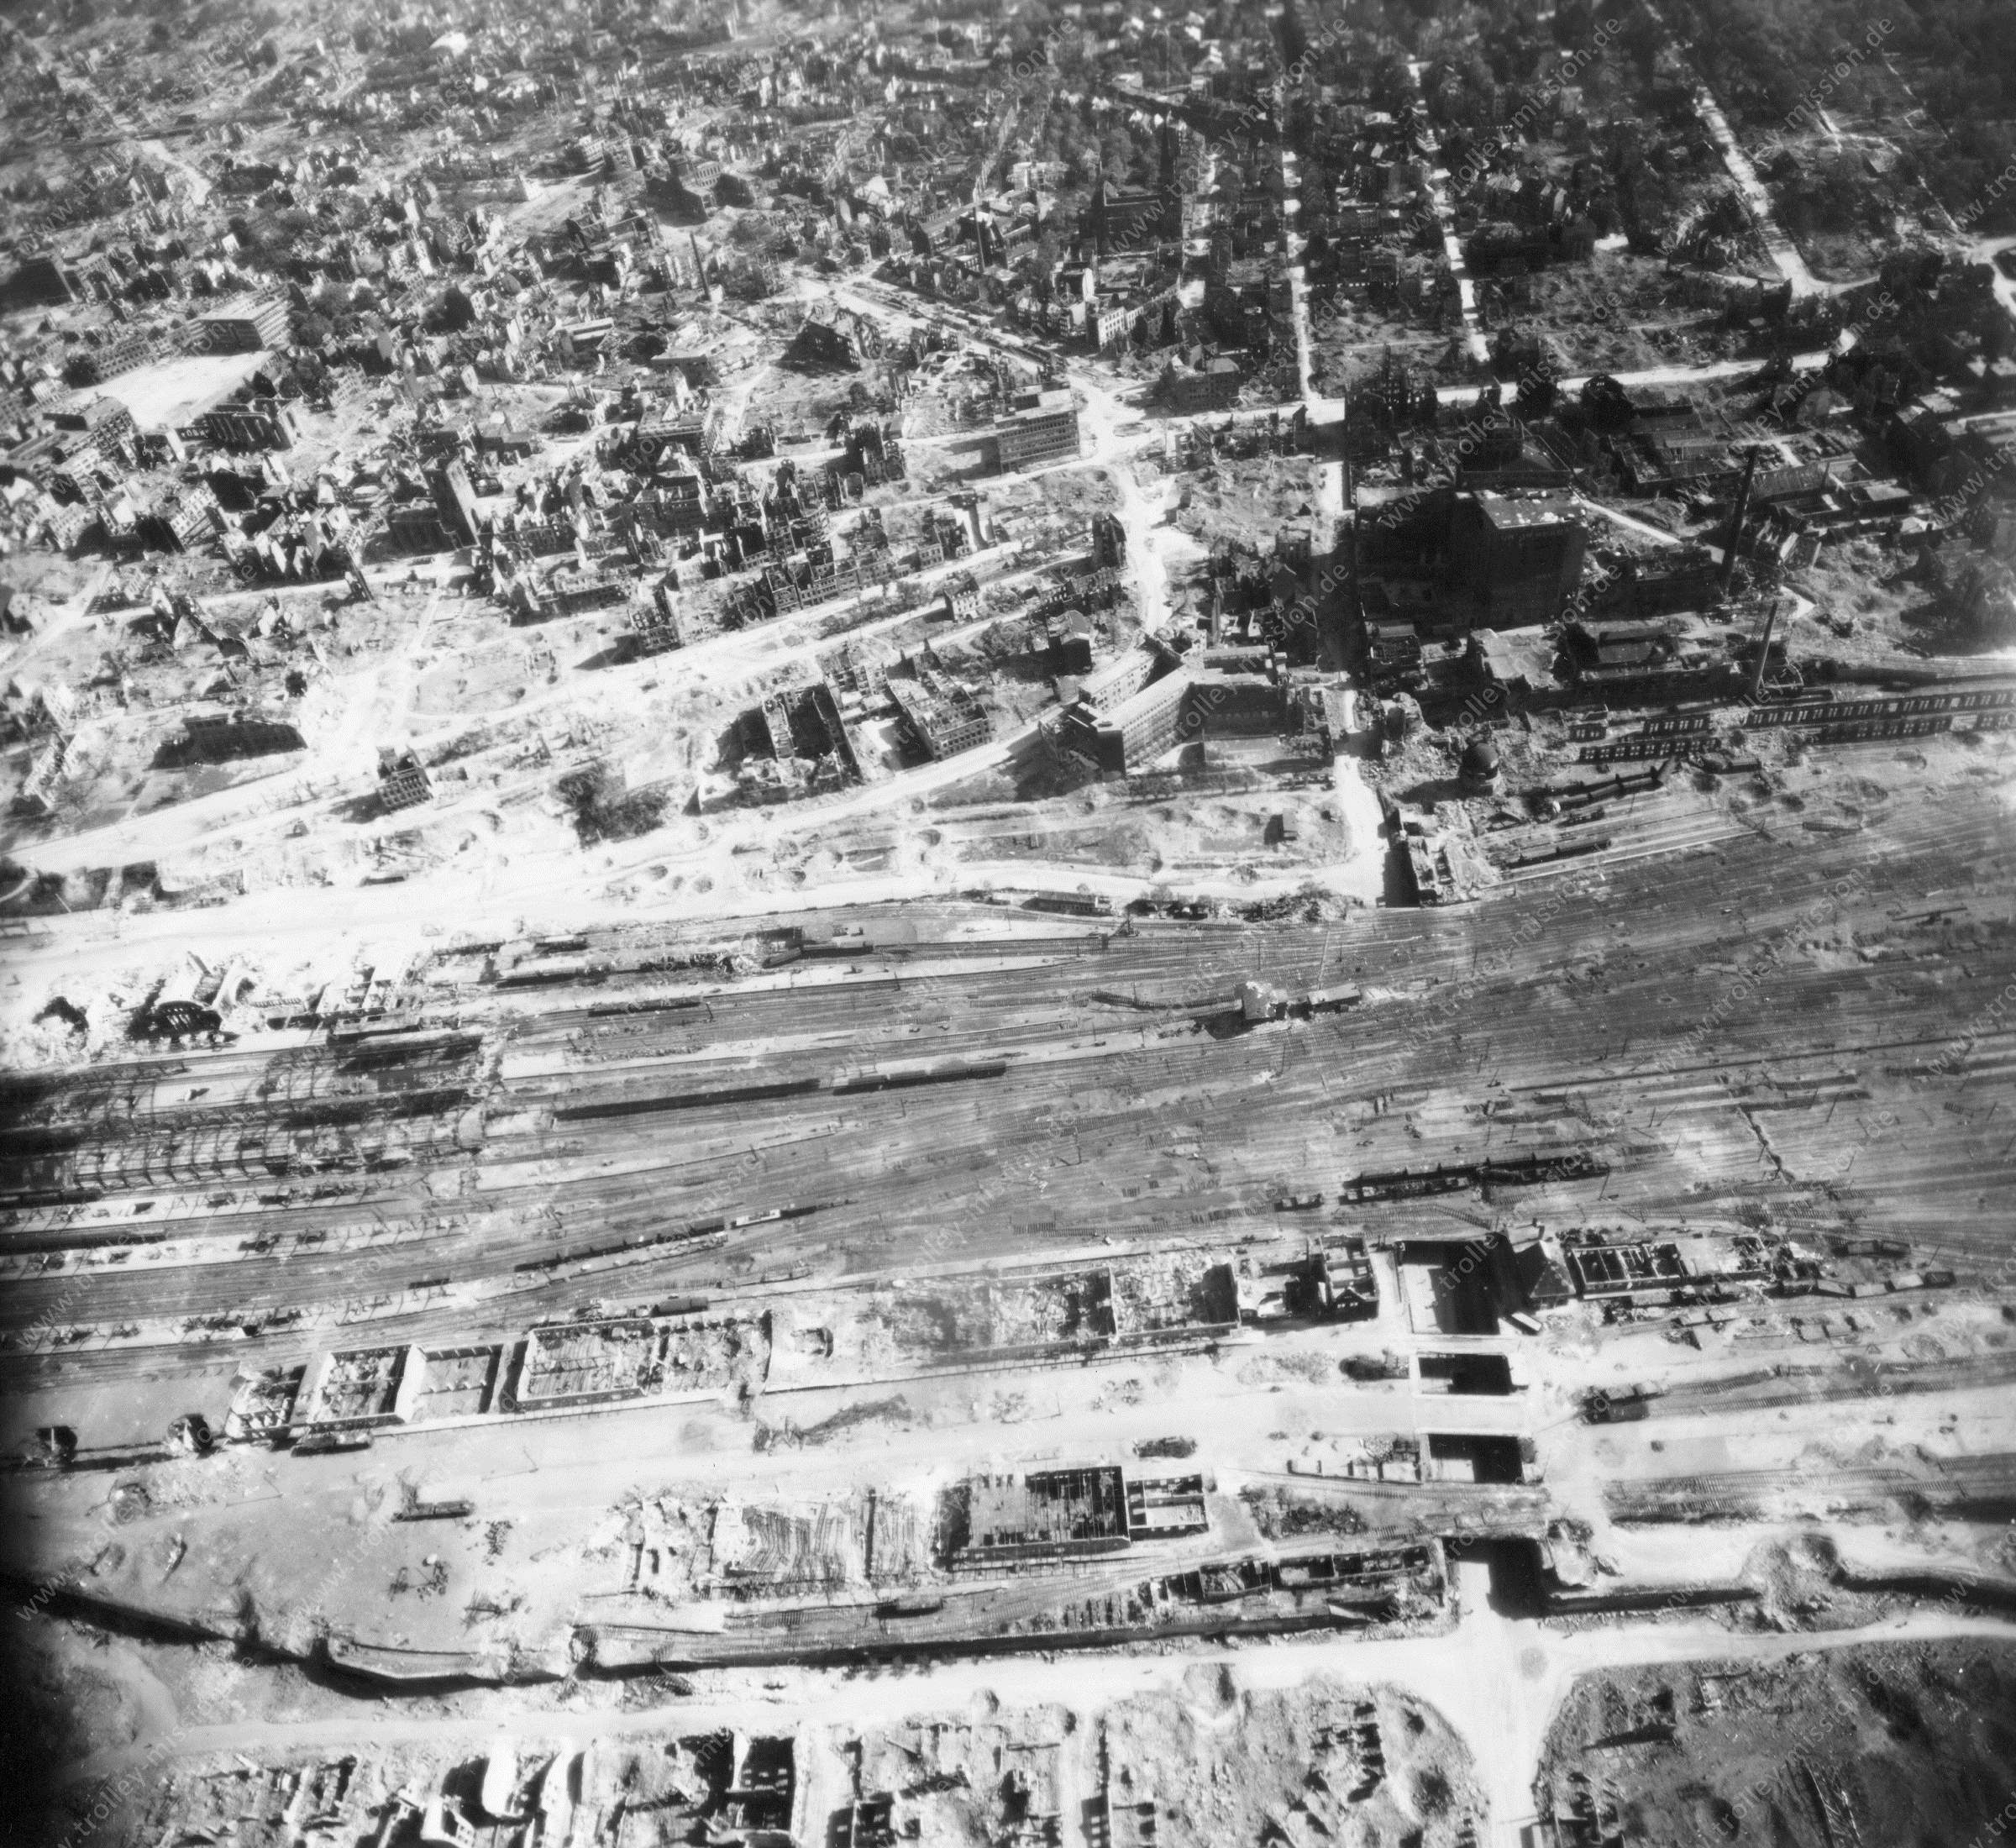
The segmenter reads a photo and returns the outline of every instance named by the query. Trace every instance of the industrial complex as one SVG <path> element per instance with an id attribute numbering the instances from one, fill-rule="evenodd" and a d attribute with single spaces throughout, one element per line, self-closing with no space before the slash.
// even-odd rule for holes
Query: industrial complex
<path id="1" fill-rule="evenodd" d="M 1172 10 L 1019 0 L 822 10 L 766 0 L 294 0 L 184 12 L 58 0 L 0 21 L 0 1839 L 29 1848 L 1960 1848 L 2007 1832 L 2016 1735 L 2016 13 L 1953 0 L 1305 0 Z"/>

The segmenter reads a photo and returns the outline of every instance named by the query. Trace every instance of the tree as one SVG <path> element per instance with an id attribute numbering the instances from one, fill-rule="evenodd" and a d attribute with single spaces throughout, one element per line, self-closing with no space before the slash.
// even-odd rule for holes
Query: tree
<path id="1" fill-rule="evenodd" d="M 1634 7 L 1628 17 L 1620 37 L 1619 42 L 1633 62 L 1641 86 L 1648 86 L 1652 82 L 1663 40 L 1657 24 L 1642 7 Z"/>

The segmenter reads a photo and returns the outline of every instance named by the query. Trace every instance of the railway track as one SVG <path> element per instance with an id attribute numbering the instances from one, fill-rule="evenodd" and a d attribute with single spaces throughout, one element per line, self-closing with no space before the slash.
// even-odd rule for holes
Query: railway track
<path id="1" fill-rule="evenodd" d="M 1699 1184 L 1931 1224 L 1956 1252 L 1997 1249 L 1992 1208 L 2016 1143 L 1966 1119 L 1861 1137 L 1849 1185 L 1806 1167 L 1805 1130 L 1933 1110 L 2009 1053 L 1986 1031 L 1955 1063 L 1950 1045 L 2016 972 L 2009 945 L 1914 921 L 1909 904 L 1999 848 L 2000 813 L 1987 798 L 1924 806 L 1876 883 L 1862 843 L 1743 836 L 1691 858 L 1614 868 L 1580 898 L 1522 887 L 1459 918 L 1394 911 L 1326 926 L 1162 922 L 1001 938 L 1026 921 L 947 903 L 864 912 L 862 946 L 754 977 L 612 978 L 500 992 L 485 979 L 512 958 L 647 962 L 722 935 L 652 926 L 443 953 L 431 1031 L 370 1044 L 302 1035 L 8 1079 L 0 1173 L 16 1205 L 0 1221 L 0 1332 L 231 1313 L 256 1328 L 283 1311 L 350 1299 L 366 1262 L 374 1293 L 551 1264 L 537 1288 L 557 1315 L 618 1291 L 638 1298 L 804 1263 L 835 1271 L 917 1247 L 984 1261 L 1100 1231 L 1125 1240 L 1269 1215 L 1273 1199 L 1359 1171 L 1508 1162 L 1566 1146 L 1602 1156 L 1611 1210 L 1699 1214 Z M 1250 1030 L 1200 1004 L 1253 976 L 1288 986 L 1351 979 L 1368 995 L 1352 1013 Z M 0 1383 L 160 1368 L 161 1354 L 0 1354 Z M 746 1226 L 705 1252 L 646 1245 L 669 1226 L 822 1201 L 816 1221 Z M 278 1326 L 239 1340 L 248 1361 L 298 1356 L 303 1343 Z M 618 1272 L 571 1275 L 585 1254 L 631 1241 L 645 1254 Z M 1762 1102 L 1786 1174 L 1762 1168 L 1748 1105 Z M 1376 1233 L 1426 1208 L 1369 1203 L 1355 1215 Z M 1599 1194 L 1595 1179 L 1551 1189 L 1586 1215 Z M 1900 959 L 1870 964 L 1854 953 L 1858 940 L 1904 945 Z M 448 1333 L 454 1319 L 428 1310 L 387 1324 Z M 958 1082 L 892 1084 L 939 1064 Z M 808 914 L 813 939 L 846 918 Z M 36 1188 L 75 1199 L 27 1205 Z"/>

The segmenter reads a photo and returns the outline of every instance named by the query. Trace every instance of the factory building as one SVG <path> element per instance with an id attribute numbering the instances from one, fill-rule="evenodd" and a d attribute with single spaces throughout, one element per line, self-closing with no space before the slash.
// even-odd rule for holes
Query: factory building
<path id="1" fill-rule="evenodd" d="M 1085 675 L 1079 690 L 1079 698 L 1100 711 L 1108 711 L 1147 685 L 1163 666 L 1174 663 L 1174 654 L 1150 642 L 1118 655 Z"/>
<path id="2" fill-rule="evenodd" d="M 1104 710 L 1083 696 L 1060 718 L 1057 738 L 1062 748 L 1103 774 L 1121 774 L 1140 768 L 1198 732 L 1185 730 L 1187 702 L 1192 685 L 1191 675 L 1179 671 L 1131 692 Z"/>
<path id="3" fill-rule="evenodd" d="M 167 748 L 183 762 L 217 764 L 306 748 L 299 732 L 292 722 L 254 711 L 192 714 L 185 718 L 183 736 Z"/>
<path id="4" fill-rule="evenodd" d="M 1246 379 L 1236 360 L 1221 355 L 1208 360 L 1200 368 L 1178 370 L 1173 364 L 1166 369 L 1160 383 L 1169 409 L 1177 415 L 1189 415 L 1230 408 L 1236 402 Z"/>
<path id="5" fill-rule="evenodd" d="M 289 449 L 302 433 L 301 419 L 294 407 L 275 399 L 261 399 L 251 404 L 226 404 L 203 413 L 181 431 L 183 439 L 239 452 Z"/>
<path id="6" fill-rule="evenodd" d="M 76 291 L 62 263 L 51 255 L 25 258 L 0 286 L 0 312 L 13 312 L 36 307 L 61 306 L 76 299 Z"/>
<path id="7" fill-rule="evenodd" d="M 432 786 L 423 767 L 414 752 L 395 753 L 389 748 L 381 748 L 378 774 L 380 801 L 386 813 L 424 804 L 432 799 Z"/>
<path id="8" fill-rule="evenodd" d="M 203 317 L 197 322 L 192 344 L 196 350 L 221 353 L 248 353 L 285 345 L 288 341 L 291 317 L 286 302 L 280 297 L 269 297 L 231 310 Z"/>
<path id="9" fill-rule="evenodd" d="M 1504 629 L 1554 621 L 1580 583 L 1585 550 L 1585 534 L 1567 503 L 1556 501 L 1515 501 L 1479 494 L 1457 496 L 1452 511 L 1450 544 L 1457 584 L 1478 601 L 1483 626 Z"/>
<path id="10" fill-rule="evenodd" d="M 1200 669 L 1194 673 L 1191 703 L 1196 716 L 1198 736 L 1234 737 L 1276 736 L 1289 727 L 1289 703 L 1281 656 L 1267 647 L 1220 646 L 1204 650 Z"/>
<path id="11" fill-rule="evenodd" d="M 308 1431 L 364 1429 L 411 1420 L 421 1394 L 425 1371 L 425 1353 L 417 1347 L 389 1346 L 382 1347 L 324 1352 L 311 1366 L 295 1424 Z"/>
<path id="12" fill-rule="evenodd" d="M 999 467 L 1005 473 L 1049 460 L 1076 458 L 1079 452 L 1079 417 L 1067 390 L 1042 392 L 1037 403 L 1000 421 L 995 427 Z"/>
<path id="13" fill-rule="evenodd" d="M 1102 685 L 1090 678 L 1060 717 L 1056 738 L 1062 748 L 1105 776 L 1137 771 L 1176 745 L 1211 738 L 1276 736 L 1289 727 L 1290 704 L 1276 657 L 1265 648 L 1207 650 L 1200 664 L 1147 681 L 1160 658 L 1144 649 L 1121 659 L 1129 671 L 1117 675 L 1110 667 Z"/>
<path id="14" fill-rule="evenodd" d="M 991 722 L 974 694 L 919 662 L 913 680 L 889 675 L 884 684 L 913 735 L 930 759 L 941 759 L 985 742 L 991 735 Z"/>
<path id="15" fill-rule="evenodd" d="M 441 525 L 454 543 L 475 544 L 481 536 L 482 519 L 467 470 L 459 460 L 454 460 L 433 475 L 430 481 Z"/>
<path id="16" fill-rule="evenodd" d="M 987 1566 L 1077 1557 L 1123 1550 L 1129 1542 L 1125 1480 L 1119 1467 L 1108 1467 L 1033 1472 L 1026 1476 L 980 1475 L 960 1483 L 945 1496 L 941 1510 L 940 1551 L 948 1564 Z"/>

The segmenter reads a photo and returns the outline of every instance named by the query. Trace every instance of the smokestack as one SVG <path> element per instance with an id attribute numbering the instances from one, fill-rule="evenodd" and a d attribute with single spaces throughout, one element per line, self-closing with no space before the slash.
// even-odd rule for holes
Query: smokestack
<path id="1" fill-rule="evenodd" d="M 1750 699 L 1754 704 L 1761 699 L 1780 600 L 1774 595 L 1767 606 L 1763 623 L 1756 664 L 1750 690 Z"/>
<path id="2" fill-rule="evenodd" d="M 1360 537 L 1357 522 L 1357 485 L 1354 465 L 1347 443 L 1344 441 L 1347 426 L 1341 425 L 1338 432 L 1340 444 L 1344 449 L 1342 463 L 1342 493 L 1344 520 L 1339 539 L 1347 549 L 1346 564 L 1347 596 L 1347 634 L 1362 622 L 1358 551 Z"/>
<path id="3" fill-rule="evenodd" d="M 1740 540 L 1746 515 L 1759 454 L 1759 446 L 1752 445 L 1747 451 L 1745 470 L 1738 491 L 1726 544 L 1725 555 L 1719 585 L 1721 594 L 1726 597 L 1731 586 Z"/>

